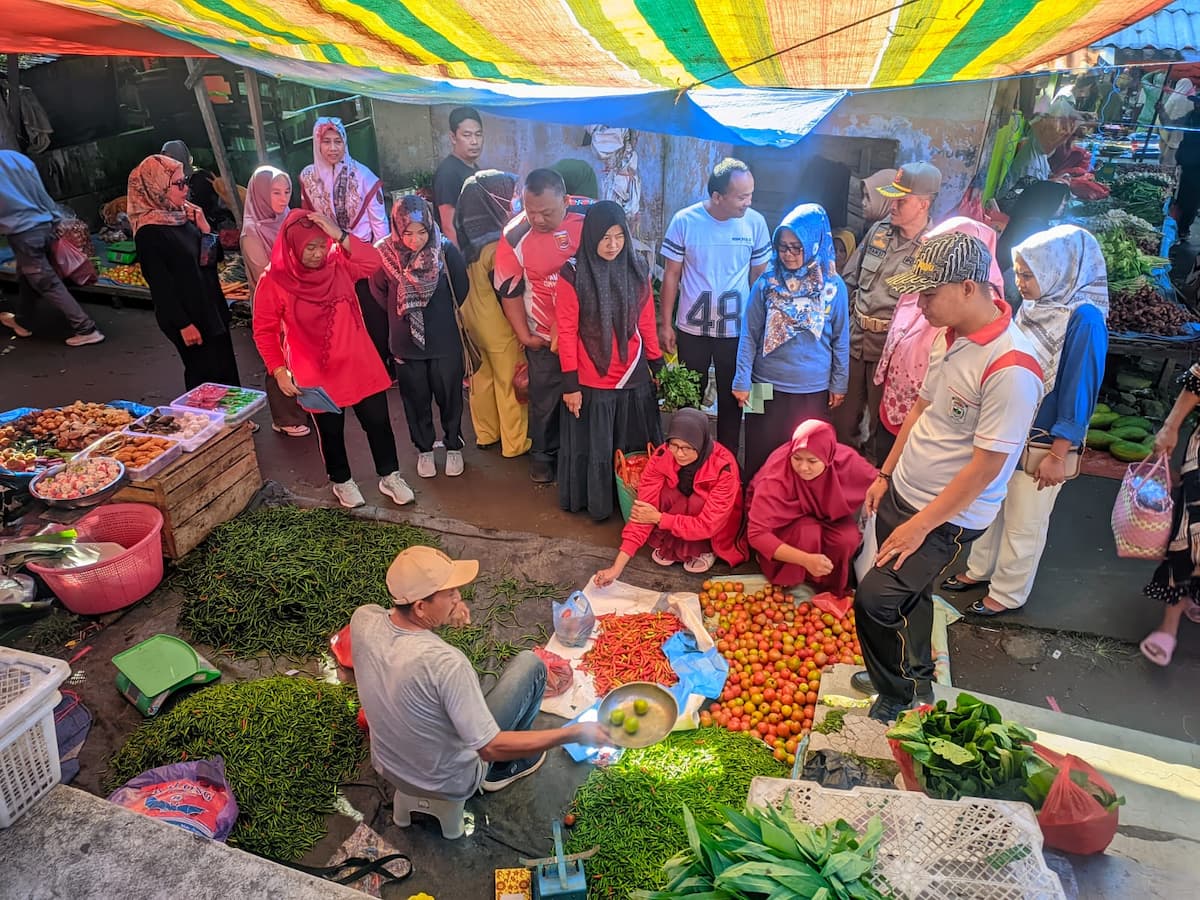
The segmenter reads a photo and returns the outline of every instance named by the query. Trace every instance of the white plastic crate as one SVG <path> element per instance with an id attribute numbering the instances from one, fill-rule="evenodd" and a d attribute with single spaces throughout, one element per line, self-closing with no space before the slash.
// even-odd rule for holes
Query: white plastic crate
<path id="1" fill-rule="evenodd" d="M 1042 835 L 1031 807 L 1025 804 L 974 798 L 952 801 L 937 800 L 915 792 L 858 787 L 849 791 L 822 788 L 813 782 L 757 777 L 752 782 L 747 803 L 776 808 L 800 821 L 821 825 L 841 818 L 861 832 L 873 815 L 881 818 L 884 833 L 876 856 L 875 885 L 900 900 L 1065 900 L 1059 877 L 1046 866 L 1042 853 Z"/>
<path id="2" fill-rule="evenodd" d="M 7 828 L 61 780 L 61 774 L 53 712 L 59 697 L 57 689 L 70 674 L 69 665 L 62 661 L 0 646 L 0 828 Z"/>

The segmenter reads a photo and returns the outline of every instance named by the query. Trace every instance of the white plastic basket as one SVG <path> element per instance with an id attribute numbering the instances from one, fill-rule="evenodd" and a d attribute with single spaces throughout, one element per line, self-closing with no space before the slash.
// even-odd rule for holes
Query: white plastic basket
<path id="1" fill-rule="evenodd" d="M 69 665 L 62 661 L 0 646 L 0 829 L 9 827 L 26 811 L 61 780 L 61 774 L 53 712 L 59 697 L 57 690 L 70 673 Z"/>
<path id="2" fill-rule="evenodd" d="M 773 807 L 800 821 L 818 825 L 842 818 L 861 832 L 873 815 L 881 818 L 884 832 L 876 859 L 875 886 L 901 900 L 1065 900 L 1059 877 L 1046 866 L 1042 853 L 1042 836 L 1031 807 L 1025 804 L 974 798 L 953 801 L 935 800 L 920 793 L 860 787 L 847 791 L 823 788 L 813 782 L 757 777 L 752 782 L 747 803 Z"/>

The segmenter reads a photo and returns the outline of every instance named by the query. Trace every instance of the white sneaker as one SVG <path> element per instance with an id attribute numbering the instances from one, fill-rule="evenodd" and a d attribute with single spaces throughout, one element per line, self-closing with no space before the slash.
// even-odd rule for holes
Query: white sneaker
<path id="1" fill-rule="evenodd" d="M 414 501 L 415 496 L 412 490 L 398 472 L 394 472 L 380 479 L 378 486 L 380 491 L 391 499 L 398 505 L 405 505 Z"/>
<path id="2" fill-rule="evenodd" d="M 342 483 L 331 483 L 332 491 L 342 506 L 348 508 L 355 508 L 365 505 L 365 501 L 355 481 L 352 479 Z"/>
<path id="3" fill-rule="evenodd" d="M 105 340 L 105 336 L 97 329 L 93 329 L 91 332 L 80 335 L 75 335 L 66 339 L 65 342 L 68 346 L 75 347 L 79 347 L 93 344 L 97 344 Z"/>
<path id="4" fill-rule="evenodd" d="M 32 332 L 19 324 L 14 313 L 10 312 L 0 313 L 0 324 L 12 330 L 18 338 L 27 338 L 32 336 Z"/>
<path id="5" fill-rule="evenodd" d="M 431 478 L 436 476 L 437 472 L 434 451 L 419 453 L 417 464 L 417 474 L 423 478 Z"/>
<path id="6" fill-rule="evenodd" d="M 461 450 L 452 450 L 447 452 L 445 471 L 446 476 L 454 477 L 462 475 L 464 470 L 464 460 Z"/>

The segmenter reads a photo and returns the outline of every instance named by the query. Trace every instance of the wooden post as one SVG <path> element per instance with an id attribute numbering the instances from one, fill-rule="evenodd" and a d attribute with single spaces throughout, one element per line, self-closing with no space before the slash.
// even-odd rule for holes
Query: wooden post
<path id="1" fill-rule="evenodd" d="M 244 70 L 246 91 L 249 104 L 250 114 L 259 164 L 264 166 L 268 161 L 268 147 L 265 132 L 259 82 L 257 76 L 257 72 L 248 68 Z"/>
<path id="2" fill-rule="evenodd" d="M 15 148 L 19 149 L 21 128 L 20 77 L 19 54 L 9 53 L 7 57 L 7 67 L 6 74 L 8 86 L 8 95 L 7 108 L 9 123 Z"/>
<path id="3" fill-rule="evenodd" d="M 187 58 L 186 62 L 198 104 L 206 130 L 218 167 L 220 177 L 226 182 L 230 192 L 230 206 L 240 228 L 242 220 L 241 201 L 232 172 L 215 113 L 202 76 L 199 71 L 199 64 L 194 58 Z"/>

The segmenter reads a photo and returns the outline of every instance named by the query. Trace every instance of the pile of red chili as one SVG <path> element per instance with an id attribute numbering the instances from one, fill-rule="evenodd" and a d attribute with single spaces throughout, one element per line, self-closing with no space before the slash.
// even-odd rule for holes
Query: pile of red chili
<path id="1" fill-rule="evenodd" d="M 627 486 L 630 490 L 636 493 L 643 472 L 650 462 L 650 458 L 654 451 L 653 445 L 648 445 L 646 454 L 633 454 L 627 455 L 619 450 L 615 452 L 614 465 L 616 474 Z"/>
<path id="2" fill-rule="evenodd" d="M 670 613 L 644 613 L 628 615 L 611 614 L 599 616 L 600 632 L 592 647 L 582 658 L 580 667 L 593 675 L 596 696 L 603 696 L 615 687 L 631 682 L 646 681 L 667 686 L 673 685 L 678 679 L 661 649 L 664 642 L 684 627 L 678 617 Z"/>

